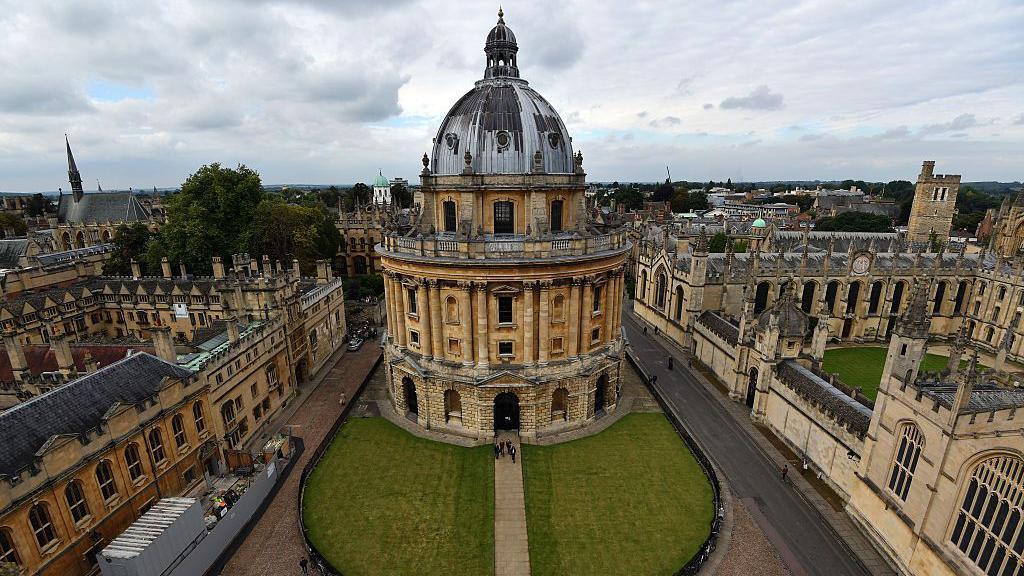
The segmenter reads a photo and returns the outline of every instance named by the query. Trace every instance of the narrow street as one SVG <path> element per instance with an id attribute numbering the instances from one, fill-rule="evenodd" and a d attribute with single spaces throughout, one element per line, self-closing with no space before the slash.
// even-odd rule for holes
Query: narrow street
<path id="1" fill-rule="evenodd" d="M 706 387 L 687 369 L 685 361 L 677 351 L 675 369 L 670 371 L 666 365 L 668 351 L 651 337 L 643 333 L 641 325 L 627 310 L 623 317 L 623 324 L 638 362 L 649 376 L 657 376 L 657 387 L 719 469 L 736 498 L 744 501 L 755 520 L 778 551 L 794 575 L 820 575 L 836 576 L 868 574 L 866 570 L 815 509 L 805 501 L 795 487 L 780 480 L 780 470 L 757 446 L 745 428 L 741 427 Z"/>

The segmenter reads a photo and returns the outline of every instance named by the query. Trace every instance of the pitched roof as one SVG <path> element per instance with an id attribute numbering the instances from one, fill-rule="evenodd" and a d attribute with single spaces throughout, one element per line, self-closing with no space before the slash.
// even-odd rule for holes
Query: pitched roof
<path id="1" fill-rule="evenodd" d="M 85 354 L 91 355 L 99 368 L 103 368 L 127 357 L 131 351 L 152 353 L 155 349 L 149 344 L 141 344 L 136 346 L 119 344 L 109 345 L 71 344 L 70 348 L 76 369 L 80 373 L 85 373 Z M 52 348 L 46 345 L 31 345 L 22 347 L 30 374 L 37 375 L 46 372 L 54 372 L 58 370 L 57 360 Z M 14 382 L 14 375 L 9 356 L 5 353 L 0 353 L 0 383 L 7 383 Z"/>
<path id="2" fill-rule="evenodd" d="M 138 353 L 61 387 L 22 403 L 0 414 L 0 438 L 5 439 L 0 445 L 0 475 L 12 476 L 31 465 L 38 450 L 53 437 L 59 435 L 81 435 L 99 426 L 108 410 L 116 403 L 134 405 L 156 394 L 160 389 L 165 377 L 185 379 L 192 373 L 146 353 Z"/>
<path id="3" fill-rule="evenodd" d="M 21 257 L 26 255 L 30 245 L 30 240 L 26 238 L 17 238 L 13 239 L 0 239 L 0 268 L 7 269 L 11 269 L 19 267 L 19 261 Z"/>
<path id="4" fill-rule="evenodd" d="M 150 216 L 139 200 L 130 192 L 86 193 L 76 202 L 73 195 L 63 195 L 59 198 L 58 209 L 58 218 L 60 222 L 73 223 L 120 222 L 132 222 L 149 220 Z"/>

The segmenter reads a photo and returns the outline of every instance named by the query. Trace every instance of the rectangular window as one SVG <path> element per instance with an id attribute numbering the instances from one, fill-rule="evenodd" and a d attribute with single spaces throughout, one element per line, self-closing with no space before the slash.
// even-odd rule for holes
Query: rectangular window
<path id="1" fill-rule="evenodd" d="M 412 330 L 410 332 L 410 342 L 414 345 L 419 346 L 420 342 L 420 336 L 418 331 Z"/>
<path id="2" fill-rule="evenodd" d="M 408 314 L 418 314 L 417 297 L 417 291 L 411 288 L 407 289 L 409 306 L 408 307 Z"/>
<path id="3" fill-rule="evenodd" d="M 443 203 L 444 219 L 444 232 L 456 232 L 456 204 L 452 201 L 446 201 Z"/>
<path id="4" fill-rule="evenodd" d="M 600 339 L 600 328 L 598 327 L 593 329 L 591 335 L 591 342 L 594 343 L 599 341 Z"/>
<path id="5" fill-rule="evenodd" d="M 592 310 L 594 314 L 600 313 L 601 309 L 601 298 L 602 288 L 599 286 L 595 286 L 593 289 L 593 301 Z"/>
<path id="6" fill-rule="evenodd" d="M 500 296 L 498 299 L 498 320 L 499 324 L 509 324 L 513 323 L 513 298 L 510 296 Z"/>
<path id="7" fill-rule="evenodd" d="M 513 341 L 500 341 L 498 344 L 498 356 L 513 356 Z"/>
<path id="8" fill-rule="evenodd" d="M 500 201 L 494 203 L 494 234 L 514 234 L 513 203 L 510 201 Z"/>
<path id="9" fill-rule="evenodd" d="M 186 485 L 190 485 L 196 481 L 197 475 L 194 467 L 190 466 L 184 471 L 183 476 L 184 481 Z"/>
<path id="10" fill-rule="evenodd" d="M 459 339 L 448 339 L 448 350 L 449 354 L 456 356 L 461 355 L 461 348 Z"/>
<path id="11" fill-rule="evenodd" d="M 559 353 L 563 352 L 563 337 L 556 337 L 551 340 L 551 352 L 555 353 Z"/>
<path id="12" fill-rule="evenodd" d="M 562 231 L 563 226 L 562 221 L 563 200 L 554 200 L 551 204 L 551 210 L 550 227 L 552 232 Z"/>

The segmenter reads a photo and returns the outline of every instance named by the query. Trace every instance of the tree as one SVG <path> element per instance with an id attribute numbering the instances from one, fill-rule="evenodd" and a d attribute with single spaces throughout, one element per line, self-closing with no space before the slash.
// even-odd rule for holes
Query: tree
<path id="1" fill-rule="evenodd" d="M 748 242 L 744 240 L 735 240 L 733 244 L 733 253 L 746 253 L 748 246 Z"/>
<path id="2" fill-rule="evenodd" d="M 780 199 L 785 203 L 799 206 L 801 212 L 805 212 L 810 209 L 814 202 L 814 198 L 810 196 L 798 195 L 785 195 Z"/>
<path id="3" fill-rule="evenodd" d="M 114 251 L 109 261 L 104 264 L 103 268 L 104 274 L 126 276 L 131 275 L 131 259 L 136 259 L 140 264 L 140 268 L 149 268 L 142 259 L 147 250 L 149 242 L 153 239 L 153 235 L 147 227 L 142 222 L 137 222 L 130 225 L 123 224 L 117 228 L 113 239 Z"/>
<path id="4" fill-rule="evenodd" d="M 401 208 L 408 208 L 412 206 L 413 202 L 413 195 L 409 189 L 403 184 L 392 184 L 391 189 L 391 201 Z"/>
<path id="5" fill-rule="evenodd" d="M 651 200 L 657 202 L 671 201 L 674 197 L 676 192 L 671 183 L 666 181 L 658 186 L 654 191 Z"/>
<path id="6" fill-rule="evenodd" d="M 688 191 L 684 188 L 675 189 L 673 197 L 671 199 L 671 208 L 673 213 L 682 213 L 688 211 L 689 207 L 689 196 Z"/>
<path id="7" fill-rule="evenodd" d="M 188 177 L 178 193 L 170 198 L 167 209 L 167 221 L 161 230 L 158 241 L 151 243 L 146 257 L 151 270 L 159 266 L 160 258 L 165 256 L 173 263 L 183 263 L 195 273 L 209 273 L 212 269 L 211 258 L 216 255 L 229 262 L 232 254 L 247 250 L 246 236 L 258 206 L 266 197 L 259 174 L 243 165 L 231 170 L 215 163 L 204 166 Z"/>
<path id="8" fill-rule="evenodd" d="M 890 219 L 886 216 L 853 211 L 840 214 L 834 217 L 824 217 L 817 220 L 815 224 L 815 230 L 820 231 L 872 232 L 893 232 Z"/>
<path id="9" fill-rule="evenodd" d="M 725 187 L 729 189 L 733 189 L 733 185 L 731 181 L 731 178 L 728 178 Z"/>
<path id="10" fill-rule="evenodd" d="M 24 236 L 27 232 L 27 226 L 23 219 L 18 215 L 10 212 L 0 212 L 0 238 Z"/>
<path id="11" fill-rule="evenodd" d="M 29 199 L 26 210 L 27 215 L 31 217 L 37 217 L 42 216 L 47 213 L 52 213 L 56 212 L 56 208 L 52 200 L 39 193 L 36 193 Z"/>
<path id="12" fill-rule="evenodd" d="M 262 201 L 257 209 L 244 241 L 249 252 L 269 256 L 271 260 L 287 262 L 297 258 L 304 274 L 315 273 L 315 262 L 319 259 L 333 259 L 342 240 L 331 215 L 324 206 L 318 204 L 302 206 L 285 203 L 282 198 L 272 196 Z"/>
<path id="13" fill-rule="evenodd" d="M 724 253 L 729 239 L 729 237 L 723 232 L 718 232 L 709 240 L 709 252 L 714 253 Z"/>
<path id="14" fill-rule="evenodd" d="M 0 576 L 20 576 L 22 573 L 20 569 L 16 564 L 8 562 L 2 562 L 0 565 Z"/>
<path id="15" fill-rule="evenodd" d="M 708 204 L 707 195 L 705 191 L 698 189 L 689 191 L 688 207 L 689 211 L 693 211 L 708 210 Z"/>
<path id="16" fill-rule="evenodd" d="M 365 184 L 360 182 L 355 184 L 352 188 L 349 189 L 345 199 L 346 209 L 350 211 L 354 209 L 356 205 L 361 205 L 368 204 L 372 198 L 372 189 Z"/>
<path id="17" fill-rule="evenodd" d="M 644 199 L 642 193 L 637 189 L 631 186 L 627 187 L 621 187 L 617 189 L 613 195 L 613 197 L 619 205 L 620 204 L 625 205 L 626 209 L 633 210 L 642 208 Z"/>

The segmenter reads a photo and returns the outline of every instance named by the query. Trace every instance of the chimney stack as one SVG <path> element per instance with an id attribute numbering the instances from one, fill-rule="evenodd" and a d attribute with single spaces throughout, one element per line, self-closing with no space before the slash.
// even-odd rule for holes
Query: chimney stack
<path id="1" fill-rule="evenodd" d="M 269 278 L 273 276 L 273 270 L 270 259 L 269 255 L 264 254 L 262 258 L 262 271 L 263 275 Z"/>
<path id="2" fill-rule="evenodd" d="M 301 278 L 301 274 L 299 260 L 297 259 L 293 259 L 292 264 L 292 270 L 295 275 L 297 278 Z"/>
<path id="3" fill-rule="evenodd" d="M 186 265 L 183 261 L 179 265 L 180 275 L 182 279 L 187 279 L 188 275 Z"/>
<path id="4" fill-rule="evenodd" d="M 233 313 L 227 319 L 227 325 L 228 341 L 233 344 L 239 340 L 240 336 L 240 332 L 237 319 Z"/>
<path id="5" fill-rule="evenodd" d="M 332 278 L 331 269 L 328 261 L 324 259 L 319 259 L 316 261 L 317 269 L 317 284 L 326 284 L 330 282 Z"/>
<path id="6" fill-rule="evenodd" d="M 66 377 L 73 375 L 76 371 L 75 365 L 70 345 L 65 335 L 51 335 L 50 342 L 50 346 L 54 353 L 59 372 Z"/>
<path id="7" fill-rule="evenodd" d="M 225 278 L 225 268 L 223 263 L 221 257 L 215 255 L 212 259 L 212 264 L 213 274 L 214 278 L 219 280 Z"/>
<path id="8" fill-rule="evenodd" d="M 153 326 L 150 330 L 156 356 L 165 361 L 170 363 L 175 364 L 177 360 L 177 356 L 171 333 L 171 328 L 168 326 Z"/>
<path id="9" fill-rule="evenodd" d="M 141 272 L 139 263 L 133 258 L 130 261 L 131 271 L 132 277 L 136 280 L 141 277 Z"/>
<path id="10" fill-rule="evenodd" d="M 161 258 L 161 266 L 162 274 L 163 278 L 168 279 L 172 279 L 172 271 L 171 266 L 167 257 L 166 256 Z"/>
<path id="11" fill-rule="evenodd" d="M 98 366 L 96 361 L 91 354 L 87 351 L 84 357 L 84 361 L 85 373 L 90 374 L 94 373 L 98 370 Z"/>
<path id="12" fill-rule="evenodd" d="M 25 355 L 21 343 L 13 330 L 4 331 L 3 338 L 4 347 L 8 356 L 16 381 L 25 381 L 29 375 L 29 371 Z"/>

